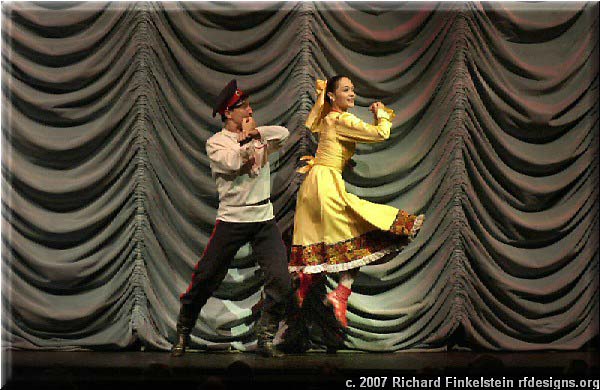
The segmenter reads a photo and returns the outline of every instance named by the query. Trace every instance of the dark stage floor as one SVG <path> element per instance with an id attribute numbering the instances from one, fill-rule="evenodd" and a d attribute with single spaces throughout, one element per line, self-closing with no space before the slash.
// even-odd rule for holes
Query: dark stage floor
<path id="1" fill-rule="evenodd" d="M 409 388 L 406 381 L 412 379 L 441 378 L 442 388 L 460 388 L 443 384 L 447 376 L 455 376 L 459 379 L 472 378 L 513 377 L 516 389 L 518 379 L 526 377 L 552 378 L 598 378 L 599 352 L 532 352 L 510 353 L 446 352 L 357 353 L 353 352 L 323 353 L 318 352 L 301 355 L 290 355 L 277 359 L 268 359 L 250 353 L 228 352 L 191 352 L 180 358 L 173 358 L 166 352 L 55 352 L 5 351 L 2 361 L 5 365 L 4 378 L 8 380 L 4 388 L 95 389 L 137 388 L 141 385 L 154 385 L 165 386 L 177 384 L 180 389 L 216 389 L 243 388 L 253 384 L 265 388 L 292 389 Z M 381 378 L 361 379 L 368 376 Z M 592 382 L 588 388 L 596 388 Z"/>

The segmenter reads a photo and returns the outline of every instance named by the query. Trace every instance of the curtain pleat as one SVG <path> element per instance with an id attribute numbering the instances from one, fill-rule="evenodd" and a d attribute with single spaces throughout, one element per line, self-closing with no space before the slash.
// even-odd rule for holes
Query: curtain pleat
<path id="1" fill-rule="evenodd" d="M 425 225 L 411 245 L 384 263 L 362 267 L 349 302 L 347 348 L 364 351 L 440 350 L 458 343 L 464 347 L 510 350 L 576 350 L 598 334 L 598 3 L 322 3 L 300 2 L 262 3 L 146 2 L 124 3 L 10 3 L 2 6 L 2 257 L 5 342 L 12 348 L 62 350 L 127 348 L 138 342 L 152 349 L 167 350 L 174 340 L 180 293 L 184 291 L 214 227 L 218 198 L 205 149 L 206 140 L 221 128 L 220 119 L 211 117 L 213 104 L 221 88 L 232 78 L 249 94 L 257 123 L 285 125 L 292 134 L 283 149 L 271 157 L 272 196 L 277 222 L 286 240 L 291 236 L 297 191 L 304 177 L 296 172 L 301 156 L 314 153 L 318 141 L 303 125 L 315 98 L 315 79 L 341 74 L 351 77 L 357 92 L 355 114 L 367 120 L 369 104 L 379 99 L 397 112 L 388 142 L 358 146 L 354 166 L 343 172 L 348 190 L 364 199 L 427 215 Z M 202 310 L 192 336 L 193 348 L 248 350 L 255 341 L 253 330 L 261 298 L 262 276 L 248 244 L 238 252 L 222 285 Z M 327 288 L 335 286 L 336 275 L 328 275 Z"/>

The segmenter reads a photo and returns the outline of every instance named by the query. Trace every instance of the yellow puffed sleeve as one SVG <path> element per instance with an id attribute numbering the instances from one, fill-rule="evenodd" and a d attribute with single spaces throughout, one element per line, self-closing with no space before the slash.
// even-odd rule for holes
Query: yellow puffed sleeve
<path id="1" fill-rule="evenodd" d="M 352 114 L 347 112 L 339 114 L 335 120 L 337 138 L 343 141 L 350 141 L 364 143 L 372 143 L 384 141 L 389 138 L 392 123 L 391 121 L 395 115 L 392 109 L 386 108 L 382 108 L 377 111 L 377 122 L 374 126 L 361 120 Z"/>

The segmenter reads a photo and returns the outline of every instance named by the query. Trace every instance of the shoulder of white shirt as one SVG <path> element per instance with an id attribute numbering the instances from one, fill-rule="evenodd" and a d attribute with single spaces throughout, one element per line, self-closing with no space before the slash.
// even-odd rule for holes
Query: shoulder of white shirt
<path id="1" fill-rule="evenodd" d="M 235 140 L 233 139 L 237 137 L 230 136 L 230 135 L 226 133 L 229 131 L 222 129 L 221 130 L 210 137 L 208 138 L 207 143 L 211 143 L 222 140 Z"/>

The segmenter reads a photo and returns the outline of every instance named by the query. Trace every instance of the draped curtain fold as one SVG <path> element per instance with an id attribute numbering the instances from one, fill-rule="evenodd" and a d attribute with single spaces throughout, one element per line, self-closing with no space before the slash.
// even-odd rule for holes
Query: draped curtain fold
<path id="1" fill-rule="evenodd" d="M 354 167 L 343 173 L 349 191 L 368 200 L 427 215 L 423 230 L 409 247 L 385 263 L 362 268 L 349 301 L 349 348 L 366 351 L 391 351 L 446 348 L 459 329 L 465 345 L 500 350 L 578 349 L 598 333 L 598 132 L 598 3 L 308 3 L 158 3 L 10 3 L 2 5 L 2 193 L 3 339 L 9 347 L 28 349 L 120 349 L 139 342 L 151 348 L 168 349 L 174 339 L 179 294 L 185 290 L 193 267 L 208 242 L 215 220 L 218 201 L 204 142 L 222 126 L 212 115 L 212 105 L 221 88 L 233 77 L 250 96 L 257 123 L 288 126 L 292 136 L 282 150 L 272 157 L 272 197 L 279 226 L 288 239 L 292 228 L 296 193 L 304 177 L 296 172 L 300 156 L 314 152 L 317 140 L 302 126 L 315 98 L 315 80 L 341 73 L 351 78 L 358 92 L 356 114 L 367 120 L 369 103 L 379 99 L 396 111 L 391 138 L 381 144 L 359 145 Z M 237 254 L 222 285 L 202 311 L 192 338 L 193 345 L 216 349 L 248 349 L 255 340 L 252 330 L 261 294 L 262 276 L 247 245 Z M 326 282 L 335 286 L 334 274 Z"/>

